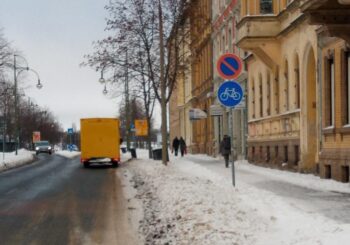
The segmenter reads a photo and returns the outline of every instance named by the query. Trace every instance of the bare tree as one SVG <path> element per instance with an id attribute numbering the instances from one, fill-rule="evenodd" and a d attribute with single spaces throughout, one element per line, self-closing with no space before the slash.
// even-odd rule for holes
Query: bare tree
<path id="1" fill-rule="evenodd" d="M 185 10 L 188 1 L 182 0 L 111 0 L 109 4 L 106 8 L 109 13 L 106 30 L 112 34 L 109 37 L 95 43 L 95 53 L 87 57 L 87 63 L 98 70 L 102 69 L 109 64 L 118 71 L 114 74 L 121 75 L 126 66 L 131 72 L 133 77 L 138 77 L 137 81 L 150 81 L 153 90 L 154 96 L 161 104 L 162 118 L 163 163 L 166 164 L 167 146 L 167 106 L 173 91 L 178 73 L 180 56 L 178 41 L 178 36 L 183 34 L 180 30 L 182 26 L 181 20 L 183 11 Z M 128 55 L 127 63 L 125 57 L 125 53 L 129 54 Z M 148 100 L 144 105 L 151 105 Z"/>
<path id="2" fill-rule="evenodd" d="M 8 66 L 6 65 L 9 63 L 12 56 L 14 52 L 10 45 L 11 44 L 7 41 L 2 32 L 0 28 L 0 72 L 3 72 L 3 69 Z"/>

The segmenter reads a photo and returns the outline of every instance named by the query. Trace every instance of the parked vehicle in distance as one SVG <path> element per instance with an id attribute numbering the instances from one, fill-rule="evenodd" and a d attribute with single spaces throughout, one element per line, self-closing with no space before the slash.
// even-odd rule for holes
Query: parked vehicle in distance
<path id="1" fill-rule="evenodd" d="M 86 119 L 81 119 L 80 121 L 81 135 L 80 133 L 81 141 L 81 163 L 83 163 L 85 167 L 89 167 L 90 164 L 97 164 L 106 163 L 105 158 L 115 167 L 117 167 L 120 161 L 120 139 L 119 124 L 119 120 L 114 118 L 88 118 Z"/>
<path id="2" fill-rule="evenodd" d="M 53 150 L 52 151 L 52 147 L 48 141 L 38 141 L 34 143 L 36 154 L 37 156 L 40 153 L 47 153 L 51 155 Z"/>

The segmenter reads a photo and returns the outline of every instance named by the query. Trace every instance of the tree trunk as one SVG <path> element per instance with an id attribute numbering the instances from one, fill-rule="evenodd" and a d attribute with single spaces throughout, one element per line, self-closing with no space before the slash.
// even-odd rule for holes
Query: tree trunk
<path id="1" fill-rule="evenodd" d="M 160 38 L 159 42 L 160 54 L 160 77 L 161 99 L 161 106 L 162 122 L 161 126 L 162 138 L 162 163 L 167 166 L 167 120 L 166 115 L 167 117 L 166 98 L 166 86 L 164 77 L 164 54 L 165 56 L 164 50 L 163 29 L 163 24 L 162 11 L 161 0 L 158 0 L 159 6 L 159 34 Z"/>
<path id="2" fill-rule="evenodd" d="M 148 127 L 147 132 L 148 130 L 147 134 L 148 133 L 147 139 L 147 143 L 149 154 L 149 159 L 153 158 L 152 157 L 152 153 L 151 138 L 151 118 L 149 117 L 147 117 L 147 121 Z"/>

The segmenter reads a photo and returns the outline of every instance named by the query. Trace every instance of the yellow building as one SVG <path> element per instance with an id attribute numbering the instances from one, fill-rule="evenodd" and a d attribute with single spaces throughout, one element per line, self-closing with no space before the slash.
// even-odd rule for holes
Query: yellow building
<path id="1" fill-rule="evenodd" d="M 321 143 L 321 148 L 319 156 L 320 160 L 320 176 L 324 178 L 332 178 L 339 181 L 345 182 L 349 182 L 350 150 L 350 47 L 350 3 L 346 4 L 346 1 L 320 0 L 309 0 L 302 3 L 301 8 L 307 17 L 310 24 L 317 26 L 319 54 L 319 79 L 322 86 L 320 104 L 317 105 L 321 108 L 322 122 L 321 135 L 320 139 Z"/>
<path id="2" fill-rule="evenodd" d="M 194 0 L 191 2 L 190 15 L 191 48 L 191 59 L 192 91 L 192 107 L 199 109 L 208 113 L 209 109 L 213 102 L 212 100 L 211 93 L 213 91 L 212 74 L 212 53 L 211 30 L 211 0 Z M 208 117 L 205 119 L 197 120 L 192 122 L 192 130 L 193 136 L 191 148 L 192 153 L 203 153 L 212 154 L 214 141 L 213 124 L 212 118 Z"/>
<path id="3" fill-rule="evenodd" d="M 182 26 L 181 27 L 179 37 L 179 61 L 180 63 L 177 78 L 176 84 L 169 102 L 170 139 L 171 141 L 177 136 L 178 138 L 183 137 L 188 147 L 192 144 L 192 124 L 189 118 L 189 112 L 192 107 L 191 101 L 192 97 L 192 92 L 191 69 L 190 58 L 191 54 L 190 47 L 191 38 L 190 31 L 190 21 L 188 16 L 185 11 L 183 18 Z"/>
<path id="4" fill-rule="evenodd" d="M 317 39 L 316 26 L 312 26 L 307 23 L 306 16 L 300 9 L 303 1 L 299 0 L 241 0 L 241 18 L 237 25 L 238 34 L 237 45 L 252 54 L 245 59 L 248 72 L 248 160 L 255 162 L 273 164 L 278 167 L 287 167 L 301 171 L 316 171 L 320 146 L 319 141 L 319 113 L 316 106 L 319 102 L 316 64 L 317 66 Z"/>

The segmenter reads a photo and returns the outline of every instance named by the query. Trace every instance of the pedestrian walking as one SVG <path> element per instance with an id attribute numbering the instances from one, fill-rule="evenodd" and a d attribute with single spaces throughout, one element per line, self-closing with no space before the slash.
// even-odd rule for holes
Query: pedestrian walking
<path id="1" fill-rule="evenodd" d="M 231 153 L 231 141 L 229 136 L 225 135 L 224 135 L 223 139 L 220 144 L 220 151 L 225 160 L 225 165 L 227 169 L 229 166 L 229 156 Z"/>
<path id="2" fill-rule="evenodd" d="M 187 151 L 186 147 L 186 143 L 182 137 L 180 137 L 179 143 L 181 155 L 183 157 L 185 153 L 186 155 L 186 149 Z"/>
<path id="3" fill-rule="evenodd" d="M 173 151 L 175 154 L 176 157 L 178 154 L 178 150 L 180 142 L 178 138 L 176 137 L 178 136 L 176 136 L 173 141 L 172 145 L 173 149 Z"/>

